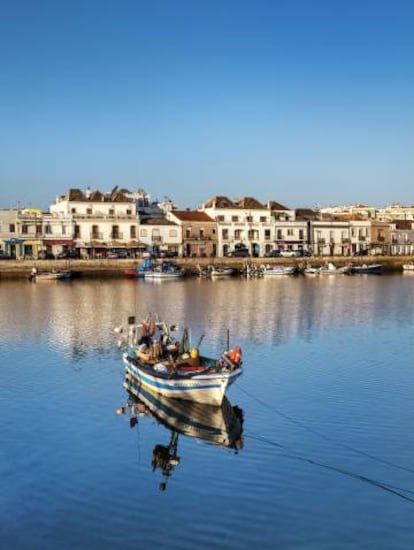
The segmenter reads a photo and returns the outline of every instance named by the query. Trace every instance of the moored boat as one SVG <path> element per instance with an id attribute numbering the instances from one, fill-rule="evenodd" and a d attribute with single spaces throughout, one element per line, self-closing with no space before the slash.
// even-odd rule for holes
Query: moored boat
<path id="1" fill-rule="evenodd" d="M 173 279 L 183 277 L 185 273 L 184 269 L 171 262 L 162 262 L 161 264 L 153 267 L 153 269 L 144 272 L 144 279 Z"/>
<path id="2" fill-rule="evenodd" d="M 410 262 L 410 263 L 403 264 L 402 269 L 403 267 L 403 271 L 413 271 L 414 273 L 414 262 Z"/>
<path id="3" fill-rule="evenodd" d="M 261 274 L 264 276 L 272 276 L 287 275 L 291 275 L 295 274 L 297 270 L 296 266 L 282 266 L 274 265 L 276 266 L 268 265 L 265 265 L 261 266 Z"/>
<path id="4" fill-rule="evenodd" d="M 352 265 L 350 269 L 350 273 L 359 274 L 380 274 L 382 270 L 383 266 L 382 264 L 362 264 L 360 265 Z"/>
<path id="5" fill-rule="evenodd" d="M 54 280 L 66 280 L 71 278 L 72 274 L 71 270 L 56 270 L 39 272 L 35 269 L 31 271 L 29 276 L 29 280 L 33 282 L 47 281 Z"/>

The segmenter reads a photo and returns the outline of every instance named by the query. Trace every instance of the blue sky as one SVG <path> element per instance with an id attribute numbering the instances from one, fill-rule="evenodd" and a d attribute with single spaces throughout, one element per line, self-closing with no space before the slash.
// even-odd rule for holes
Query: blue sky
<path id="1" fill-rule="evenodd" d="M 229 1 L 204 0 L 90 1 L 0 0 L 0 207 L 28 205 L 46 208 L 70 187 L 110 190 L 115 186 L 146 189 L 154 199 L 169 196 L 181 207 L 195 207 L 216 194 L 232 197 L 253 196 L 262 201 L 273 199 L 291 207 L 360 203 L 382 206 L 394 202 L 414 205 L 414 3 L 410 0 L 273 0 Z"/>

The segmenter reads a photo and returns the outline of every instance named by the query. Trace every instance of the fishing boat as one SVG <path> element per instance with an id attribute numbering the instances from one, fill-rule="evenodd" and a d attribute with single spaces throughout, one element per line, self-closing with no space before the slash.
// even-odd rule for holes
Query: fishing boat
<path id="1" fill-rule="evenodd" d="M 223 351 L 218 358 L 208 357 L 200 354 L 199 349 L 203 336 L 195 347 L 190 346 L 188 329 L 184 329 L 182 337 L 179 341 L 172 334 L 177 328 L 150 316 L 137 325 L 132 317 L 133 322 L 129 324 L 127 335 L 127 351 L 122 355 L 125 366 L 125 372 L 128 377 L 151 391 L 169 398 L 181 399 L 214 405 L 221 405 L 227 389 L 243 372 L 242 365 L 241 348 L 237 347 Z"/>
<path id="2" fill-rule="evenodd" d="M 72 274 L 71 270 L 62 270 L 58 271 L 56 270 L 39 272 L 36 270 L 32 270 L 29 276 L 29 280 L 33 282 L 49 281 L 54 280 L 66 280 L 71 278 Z"/>
<path id="3" fill-rule="evenodd" d="M 144 272 L 144 279 L 174 279 L 178 278 L 183 277 L 185 273 L 184 269 L 181 268 L 172 262 L 162 262 L 161 264 L 153 267 L 153 269 Z"/>
<path id="4" fill-rule="evenodd" d="M 362 264 L 360 265 L 355 265 L 351 266 L 350 271 L 351 273 L 358 274 L 380 274 L 383 268 L 382 264 Z"/>
<path id="5" fill-rule="evenodd" d="M 264 265 L 262 266 L 261 267 L 261 271 L 263 276 L 272 276 L 287 275 L 291 275 L 295 274 L 297 270 L 296 266 L 280 266 Z"/>
<path id="6" fill-rule="evenodd" d="M 171 433 L 167 445 L 155 444 L 152 455 L 152 468 L 161 470 L 164 480 L 160 484 L 160 489 L 164 491 L 174 470 L 180 463 L 181 459 L 178 455 L 178 441 L 180 435 L 196 439 L 204 443 L 239 451 L 243 448 L 243 411 L 238 407 L 233 405 L 225 398 L 220 406 L 215 406 L 193 402 L 171 399 L 153 393 L 131 379 L 125 378 L 124 387 L 128 391 L 129 397 L 125 405 L 117 409 L 118 415 L 125 415 L 129 420 L 130 427 L 135 427 L 141 420 L 154 419 Z"/>

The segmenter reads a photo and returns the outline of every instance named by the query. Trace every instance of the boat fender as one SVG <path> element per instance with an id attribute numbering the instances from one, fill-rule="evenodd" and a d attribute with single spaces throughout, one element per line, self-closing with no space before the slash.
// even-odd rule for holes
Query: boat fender
<path id="1" fill-rule="evenodd" d="M 241 349 L 240 347 L 236 347 L 234 348 L 228 352 L 228 356 L 233 363 L 238 366 L 241 362 Z"/>

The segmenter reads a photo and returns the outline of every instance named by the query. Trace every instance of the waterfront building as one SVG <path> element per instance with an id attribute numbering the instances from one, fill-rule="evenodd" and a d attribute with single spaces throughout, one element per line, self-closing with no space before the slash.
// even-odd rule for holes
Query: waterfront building
<path id="1" fill-rule="evenodd" d="M 73 225 L 69 216 L 63 216 L 58 219 L 57 216 L 43 212 L 41 209 L 31 208 L 4 210 L 0 211 L 0 239 L 2 243 L 2 248 L 5 252 L 18 259 L 46 257 L 50 255 L 50 257 L 60 252 L 65 247 L 71 247 L 73 243 L 72 237 L 73 233 Z"/>
<path id="2" fill-rule="evenodd" d="M 368 254 L 370 249 L 371 243 L 371 220 L 365 219 L 361 219 L 357 216 L 354 216 L 354 218 L 349 220 L 350 230 L 350 248 L 351 254 Z"/>
<path id="3" fill-rule="evenodd" d="M 275 249 L 281 251 L 300 251 L 309 250 L 310 244 L 310 220 L 316 217 L 316 212 L 309 216 L 309 211 L 301 210 L 297 211 L 283 207 L 274 201 L 270 201 L 269 206 L 272 218 L 274 221 Z"/>
<path id="4" fill-rule="evenodd" d="M 182 256 L 192 257 L 193 256 L 217 256 L 217 225 L 214 219 L 213 219 L 204 212 L 187 210 L 183 211 L 177 210 L 172 210 L 167 213 L 167 219 L 176 223 L 181 228 L 181 237 L 182 241 L 179 253 Z"/>
<path id="5" fill-rule="evenodd" d="M 414 221 L 410 220 L 396 220 L 390 224 L 391 245 L 390 246 L 391 255 L 414 255 Z"/>
<path id="6" fill-rule="evenodd" d="M 371 221 L 370 242 L 370 254 L 375 255 L 389 254 L 391 246 L 391 227 L 389 222 L 383 222 L 375 220 Z"/>
<path id="7" fill-rule="evenodd" d="M 143 249 L 156 255 L 162 255 L 171 256 L 180 254 L 182 246 L 182 229 L 181 225 L 170 220 L 163 216 L 158 217 L 146 217 L 140 219 L 139 230 L 139 240 Z"/>
<path id="8" fill-rule="evenodd" d="M 315 220 L 311 222 L 311 246 L 313 254 L 319 256 L 345 256 L 350 255 L 351 251 L 350 242 L 350 225 L 349 221 L 344 221 L 332 219 L 330 220 Z"/>
<path id="9" fill-rule="evenodd" d="M 275 239 L 274 228 L 274 222 L 269 207 L 262 204 L 252 197 L 246 197 L 234 202 L 225 196 L 217 196 L 204 203 L 200 209 L 217 222 L 217 256 L 222 257 L 228 255 L 241 245 L 245 245 L 253 256 L 263 256 L 266 251 L 270 251 L 273 247 Z"/>
<path id="10" fill-rule="evenodd" d="M 127 196 L 130 192 L 126 190 L 120 190 L 116 187 L 111 193 L 105 193 L 89 190 L 85 193 L 78 189 L 70 189 L 66 194 L 56 199 L 56 203 L 50 206 L 50 211 L 58 220 L 70 217 L 73 224 L 73 247 L 78 249 L 82 257 L 104 257 L 110 252 L 119 251 L 123 249 L 128 251 L 131 256 L 139 251 L 140 245 L 138 239 L 138 221 L 136 213 L 136 205 L 133 199 Z"/>

